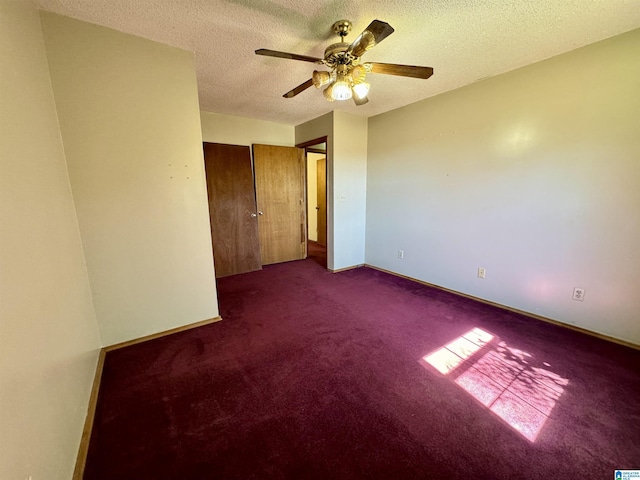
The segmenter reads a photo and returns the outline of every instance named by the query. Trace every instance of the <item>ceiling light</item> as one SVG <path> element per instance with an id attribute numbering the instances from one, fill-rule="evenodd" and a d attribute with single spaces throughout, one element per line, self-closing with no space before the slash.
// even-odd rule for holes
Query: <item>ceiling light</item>
<path id="1" fill-rule="evenodd" d="M 357 65 L 352 69 L 351 76 L 354 83 L 360 83 L 364 81 L 366 76 L 367 71 L 365 66 L 363 65 Z"/>
<path id="2" fill-rule="evenodd" d="M 332 92 L 335 84 L 330 84 L 323 92 L 325 98 L 329 101 L 333 102 L 334 100 L 333 95 L 332 97 Z"/>
<path id="3" fill-rule="evenodd" d="M 324 71 L 314 71 L 312 76 L 312 80 L 315 87 L 319 88 L 331 82 L 332 78 L 330 72 Z"/>
<path id="4" fill-rule="evenodd" d="M 353 85 L 353 94 L 359 99 L 363 99 L 367 97 L 370 88 L 370 84 L 366 82 L 361 82 L 363 83 L 358 83 Z"/>
<path id="5" fill-rule="evenodd" d="M 313 71 L 312 78 L 299 85 L 282 96 L 286 98 L 292 98 L 314 85 L 318 89 L 325 87 L 323 92 L 326 99 L 330 101 L 353 99 L 356 106 L 361 106 L 369 102 L 367 96 L 370 86 L 366 81 L 367 73 L 379 73 L 407 77 L 426 79 L 433 75 L 433 68 L 408 65 L 370 62 L 362 63 L 361 56 L 395 31 L 388 23 L 375 19 L 352 43 L 347 43 L 344 37 L 348 35 L 352 25 L 348 20 L 339 20 L 333 24 L 333 31 L 340 37 L 340 41 L 330 45 L 325 49 L 323 58 L 317 58 L 291 53 L 265 49 L 259 49 L 254 52 L 259 55 L 311 62 L 326 67 L 328 71 Z"/>
<path id="6" fill-rule="evenodd" d="M 335 100 L 349 100 L 352 96 L 351 86 L 350 84 L 349 77 L 342 75 L 338 75 L 337 79 L 332 85 L 331 97 Z"/>

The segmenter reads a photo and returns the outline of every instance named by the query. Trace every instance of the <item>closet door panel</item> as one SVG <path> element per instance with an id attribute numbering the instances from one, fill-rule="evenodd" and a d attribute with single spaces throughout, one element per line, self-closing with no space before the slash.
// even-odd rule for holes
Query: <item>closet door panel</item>
<path id="1" fill-rule="evenodd" d="M 261 258 L 264 265 L 306 258 L 306 223 L 304 150 L 299 148 L 254 144 L 253 150 L 257 205 L 258 209 L 259 231 Z"/>
<path id="2" fill-rule="evenodd" d="M 213 248 L 216 277 L 222 277 L 261 269 L 260 249 L 255 191 L 250 149 L 246 146 L 204 143 L 204 153 Z"/>

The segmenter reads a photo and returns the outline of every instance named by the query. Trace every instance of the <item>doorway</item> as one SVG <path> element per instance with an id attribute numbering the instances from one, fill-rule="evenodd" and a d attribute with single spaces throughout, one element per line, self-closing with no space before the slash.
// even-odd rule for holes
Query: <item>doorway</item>
<path id="1" fill-rule="evenodd" d="M 327 169 L 326 138 L 321 138 L 300 146 L 304 146 L 306 159 L 307 221 L 307 251 L 308 257 L 323 267 L 327 269 Z"/>

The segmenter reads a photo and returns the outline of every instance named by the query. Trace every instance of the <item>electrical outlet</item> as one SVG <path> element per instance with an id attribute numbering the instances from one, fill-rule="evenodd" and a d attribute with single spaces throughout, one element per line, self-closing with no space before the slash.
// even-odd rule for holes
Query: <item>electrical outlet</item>
<path id="1" fill-rule="evenodd" d="M 484 279 L 485 277 L 485 272 L 486 274 L 485 268 L 479 267 L 477 273 L 477 277 L 480 278 Z"/>
<path id="2" fill-rule="evenodd" d="M 583 301 L 584 299 L 585 291 L 583 288 L 575 287 L 573 293 L 573 295 L 572 299 L 578 301 Z"/>
<path id="3" fill-rule="evenodd" d="M 399 259 L 403 259 L 404 257 L 404 251 L 402 250 L 398 250 L 398 257 Z"/>

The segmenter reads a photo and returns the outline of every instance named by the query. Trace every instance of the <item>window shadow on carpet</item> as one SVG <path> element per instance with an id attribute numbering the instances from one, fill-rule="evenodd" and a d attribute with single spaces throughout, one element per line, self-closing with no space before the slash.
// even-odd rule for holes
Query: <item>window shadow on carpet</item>
<path id="1" fill-rule="evenodd" d="M 430 370 L 434 370 L 447 377 L 530 442 L 535 442 L 545 423 L 569 382 L 549 369 L 550 365 L 545 362 L 540 362 L 529 353 L 509 346 L 494 335 L 479 328 L 474 328 L 435 351 L 422 357 L 421 363 Z"/>

